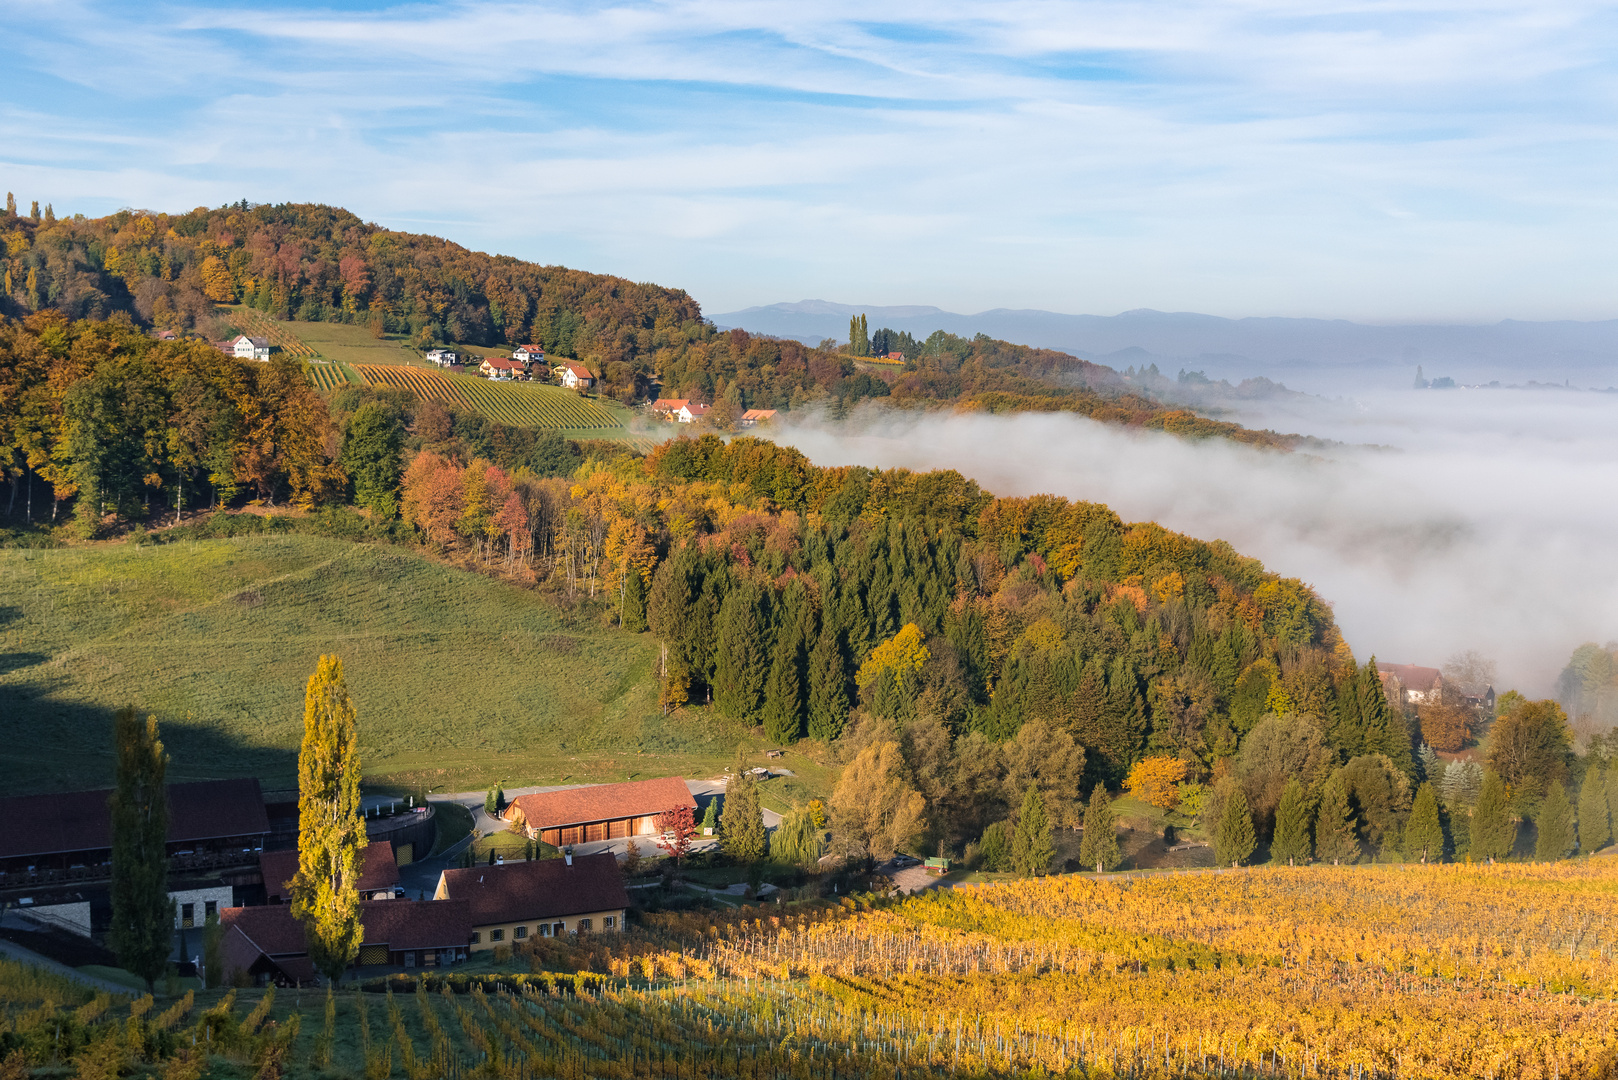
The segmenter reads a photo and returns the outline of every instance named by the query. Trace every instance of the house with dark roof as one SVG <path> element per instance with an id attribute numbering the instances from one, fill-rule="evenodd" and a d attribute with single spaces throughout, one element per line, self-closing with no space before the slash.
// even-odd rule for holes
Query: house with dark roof
<path id="1" fill-rule="evenodd" d="M 110 788 L 87 791 L 0 798 L 0 887 L 44 871 L 110 866 Z M 174 784 L 168 786 L 170 817 L 167 848 L 174 870 L 255 863 L 270 828 L 258 780 L 249 778 Z"/>
<path id="2" fill-rule="evenodd" d="M 469 905 L 461 901 L 397 901 L 364 901 L 361 906 L 362 942 L 354 967 L 387 966 L 410 968 L 446 966 L 467 959 L 471 929 Z M 310 961 L 303 926 L 285 905 L 227 908 L 219 914 L 223 933 L 221 948 L 227 978 L 234 980 L 235 972 L 243 972 L 257 985 L 294 985 L 315 983 L 319 977 Z"/>
<path id="3" fill-rule="evenodd" d="M 1438 704 L 1443 696 L 1443 679 L 1439 669 L 1406 664 L 1389 664 L 1377 662 L 1378 676 L 1391 703 L 1401 706 L 1408 704 Z"/>
<path id="4" fill-rule="evenodd" d="M 531 937 L 557 937 L 572 934 L 621 931 L 628 899 L 616 857 L 608 851 L 590 855 L 566 854 L 560 858 L 442 871 L 434 898 L 462 901 L 469 905 L 472 930 L 470 948 L 473 952 L 522 943 Z"/>
<path id="5" fill-rule="evenodd" d="M 665 777 L 641 781 L 589 786 L 515 797 L 502 817 L 521 826 L 529 837 L 557 847 L 612 839 L 652 835 L 659 831 L 655 819 L 662 814 L 684 807 L 696 812 L 696 803 L 682 777 Z"/>
<path id="6" fill-rule="evenodd" d="M 266 338 L 240 335 L 230 342 L 232 353 L 238 359 L 254 360 L 266 362 L 270 359 L 272 346 Z"/>
<path id="7" fill-rule="evenodd" d="M 357 887 L 361 900 L 387 900 L 395 898 L 400 878 L 391 843 L 384 841 L 370 841 L 361 851 L 361 869 Z M 292 881 L 298 870 L 298 850 L 292 849 L 261 853 L 259 861 L 268 903 L 274 904 L 290 903 L 292 899 Z"/>

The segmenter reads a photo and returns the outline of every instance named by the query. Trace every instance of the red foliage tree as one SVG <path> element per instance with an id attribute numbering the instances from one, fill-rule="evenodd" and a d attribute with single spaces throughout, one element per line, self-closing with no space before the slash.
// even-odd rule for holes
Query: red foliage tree
<path id="1" fill-rule="evenodd" d="M 689 851 L 696 828 L 693 811 L 690 807 L 680 807 L 657 815 L 655 823 L 660 833 L 657 844 L 674 859 L 677 867 L 681 864 Z"/>

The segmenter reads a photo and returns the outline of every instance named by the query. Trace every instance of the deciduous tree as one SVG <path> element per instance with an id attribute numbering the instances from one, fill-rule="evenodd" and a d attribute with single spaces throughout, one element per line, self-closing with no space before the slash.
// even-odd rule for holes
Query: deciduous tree
<path id="1" fill-rule="evenodd" d="M 169 817 L 166 783 L 167 756 L 160 740 L 155 715 L 141 721 L 132 707 L 119 710 L 114 721 L 116 781 L 110 801 L 112 878 L 111 888 L 112 920 L 108 940 L 124 968 L 145 981 L 149 991 L 165 969 L 172 944 L 175 908 L 167 886 L 168 861 L 166 851 Z"/>
<path id="2" fill-rule="evenodd" d="M 1187 762 L 1177 757 L 1159 755 L 1142 759 L 1131 768 L 1124 786 L 1127 792 L 1151 805 L 1164 809 L 1173 809 L 1179 802 L 1178 783 L 1186 778 Z"/>
<path id="3" fill-rule="evenodd" d="M 925 799 L 909 782 L 898 743 L 890 741 L 868 744 L 846 768 L 831 798 L 831 820 L 834 846 L 844 857 L 869 861 L 889 858 L 898 850 L 910 844 L 925 828 Z"/>

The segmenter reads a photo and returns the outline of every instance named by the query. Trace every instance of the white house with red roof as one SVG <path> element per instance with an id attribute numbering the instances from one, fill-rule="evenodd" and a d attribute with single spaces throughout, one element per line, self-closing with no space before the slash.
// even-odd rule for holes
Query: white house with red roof
<path id="1" fill-rule="evenodd" d="M 681 423 L 692 423 L 707 413 L 709 406 L 693 402 L 688 399 L 660 399 L 651 405 L 652 412 L 666 419 Z"/>
<path id="2" fill-rule="evenodd" d="M 582 365 L 574 361 L 565 361 L 559 370 L 559 383 L 564 387 L 572 389 L 582 388 L 587 389 L 593 386 L 596 378 Z"/>
<path id="3" fill-rule="evenodd" d="M 479 367 L 479 371 L 486 377 L 494 379 L 510 379 L 523 375 L 525 371 L 524 365 L 517 360 L 498 357 L 488 357 L 483 360 Z"/>

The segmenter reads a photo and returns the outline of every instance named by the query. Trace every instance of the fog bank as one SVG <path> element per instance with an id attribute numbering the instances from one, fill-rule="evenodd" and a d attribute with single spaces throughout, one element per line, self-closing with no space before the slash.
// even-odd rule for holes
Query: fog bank
<path id="1" fill-rule="evenodd" d="M 1411 392 L 1355 401 L 1287 403 L 1285 415 L 1253 409 L 1242 422 L 1378 446 L 1346 446 L 1322 455 L 1268 453 L 1216 440 L 1195 443 L 1151 432 L 1130 431 L 1067 415 L 873 415 L 843 426 L 799 421 L 772 436 L 804 451 L 816 464 L 958 469 L 998 495 L 1054 494 L 1106 503 L 1127 521 L 1152 520 L 1205 540 L 1224 539 L 1276 572 L 1306 580 L 1329 602 L 1357 658 L 1438 666 L 1454 652 L 1473 647 L 1499 660 L 1501 685 L 1545 696 L 1577 644 L 1618 638 L 1618 565 L 1610 550 L 1618 519 L 1618 397 L 1523 391 Z"/>

